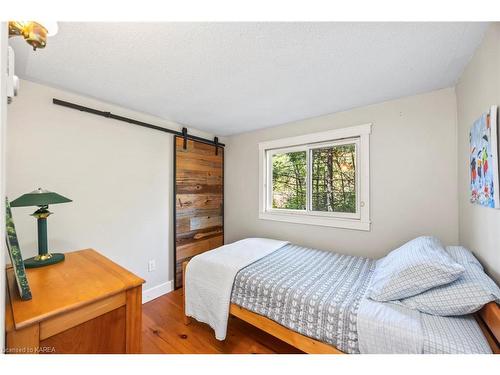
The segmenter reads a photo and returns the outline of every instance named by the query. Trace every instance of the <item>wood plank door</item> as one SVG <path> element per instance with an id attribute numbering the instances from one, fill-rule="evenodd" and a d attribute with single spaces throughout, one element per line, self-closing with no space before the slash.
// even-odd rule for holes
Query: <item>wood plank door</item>
<path id="1" fill-rule="evenodd" d="M 217 152 L 215 146 L 188 139 L 184 149 L 184 137 L 174 136 L 174 143 L 175 153 L 174 157 L 175 177 L 174 185 L 175 207 L 174 217 L 175 221 L 174 227 L 175 247 L 174 255 L 175 259 L 175 270 L 174 285 L 176 289 L 182 286 L 182 263 L 196 255 L 223 245 L 224 239 L 223 220 L 224 201 L 223 193 L 224 149 L 219 146 Z"/>

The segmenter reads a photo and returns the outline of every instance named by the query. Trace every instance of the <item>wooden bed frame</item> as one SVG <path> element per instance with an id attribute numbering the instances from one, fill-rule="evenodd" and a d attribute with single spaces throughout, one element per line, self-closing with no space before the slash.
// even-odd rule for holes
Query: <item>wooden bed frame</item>
<path id="1" fill-rule="evenodd" d="M 268 318 L 250 311 L 235 304 L 230 304 L 230 314 L 289 344 L 298 349 L 309 354 L 346 354 L 333 346 L 308 337 L 300 334 L 277 323 Z M 494 354 L 500 354 L 500 306 L 494 302 L 490 302 L 474 315 Z M 185 279 L 185 272 L 188 262 L 184 262 L 182 266 L 183 278 L 183 286 Z M 191 322 L 191 318 L 184 314 L 184 322 L 187 326 Z"/>

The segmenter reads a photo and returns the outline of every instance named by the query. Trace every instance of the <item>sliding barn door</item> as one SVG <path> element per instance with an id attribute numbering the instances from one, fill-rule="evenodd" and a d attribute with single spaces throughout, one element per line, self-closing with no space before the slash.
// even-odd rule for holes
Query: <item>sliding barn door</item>
<path id="1" fill-rule="evenodd" d="M 223 187 L 224 151 L 223 147 L 218 146 L 217 151 L 215 146 L 192 140 L 184 141 L 183 137 L 175 136 L 175 180 L 174 184 L 175 206 L 175 288 L 182 287 L 182 263 L 196 255 L 223 245 Z"/>

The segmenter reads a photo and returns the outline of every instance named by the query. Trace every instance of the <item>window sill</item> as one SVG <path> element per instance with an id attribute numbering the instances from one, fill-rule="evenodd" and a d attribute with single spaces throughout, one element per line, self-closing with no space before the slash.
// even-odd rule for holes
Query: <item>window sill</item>
<path id="1" fill-rule="evenodd" d="M 371 223 L 370 221 L 364 221 L 357 219 L 346 219 L 335 217 L 315 216 L 309 215 L 283 214 L 272 212 L 259 212 L 259 219 L 268 220 L 287 222 L 291 223 L 311 225 L 332 227 L 346 229 L 366 231 L 370 231 Z"/>

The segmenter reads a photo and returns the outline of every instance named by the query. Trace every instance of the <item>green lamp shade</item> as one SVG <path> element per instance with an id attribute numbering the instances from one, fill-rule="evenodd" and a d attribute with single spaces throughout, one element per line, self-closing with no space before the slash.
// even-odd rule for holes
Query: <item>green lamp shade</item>
<path id="1" fill-rule="evenodd" d="M 52 192 L 39 188 L 31 192 L 23 195 L 11 202 L 11 207 L 37 206 L 46 206 L 50 204 L 54 204 L 71 202 L 72 200 L 65 197 L 54 192 Z"/>

